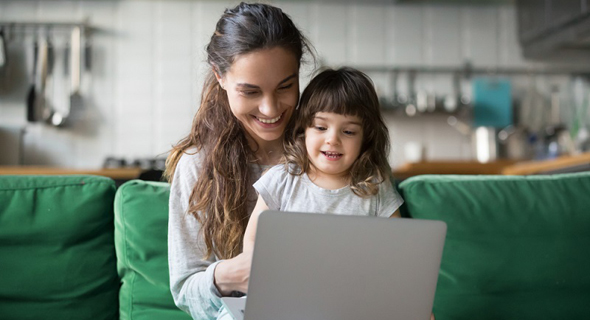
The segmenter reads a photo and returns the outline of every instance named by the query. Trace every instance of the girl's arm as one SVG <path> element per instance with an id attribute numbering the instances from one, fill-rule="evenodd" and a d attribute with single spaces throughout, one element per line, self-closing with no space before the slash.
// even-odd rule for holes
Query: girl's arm
<path id="1" fill-rule="evenodd" d="M 259 194 L 257 202 L 250 217 L 244 237 L 243 246 L 243 252 L 249 252 L 253 251 L 258 219 L 260 213 L 264 211 L 269 209 L 266 203 Z"/>

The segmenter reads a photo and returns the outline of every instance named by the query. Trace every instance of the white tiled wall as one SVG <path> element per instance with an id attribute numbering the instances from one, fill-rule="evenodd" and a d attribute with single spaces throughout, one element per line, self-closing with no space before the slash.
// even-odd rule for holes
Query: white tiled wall
<path id="1" fill-rule="evenodd" d="M 58 129 L 40 124 L 27 124 L 25 120 L 25 98 L 30 70 L 31 36 L 11 41 L 9 50 L 19 56 L 13 58 L 14 77 L 0 80 L 0 88 L 11 86 L 11 91 L 0 90 L 0 123 L 26 126 L 25 163 L 55 165 L 83 168 L 100 166 L 106 156 L 124 157 L 128 159 L 153 157 L 166 152 L 169 147 L 188 133 L 193 115 L 198 107 L 200 90 L 206 70 L 204 49 L 224 8 L 235 5 L 238 1 L 90 1 L 0 1 L 0 21 L 79 21 L 86 18 L 96 31 L 91 38 L 92 52 L 92 71 L 83 75 L 83 93 L 86 105 L 82 119 L 72 128 Z M 278 1 L 274 3 L 283 8 L 306 34 L 317 49 L 321 62 L 327 65 L 378 66 L 459 66 L 468 58 L 476 67 L 521 66 L 528 64 L 521 58 L 516 32 L 515 8 L 510 5 L 493 6 L 356 4 L 349 2 L 325 4 L 306 1 Z M 396 167 L 404 162 L 403 145 L 411 140 L 426 146 L 428 159 L 471 159 L 469 141 L 447 125 L 445 116 L 426 116 L 406 119 L 386 112 L 393 143 L 391 160 Z M 422 77 L 418 86 L 428 90 L 451 91 L 449 80 L 442 76 Z M 385 74 L 371 73 L 379 92 L 391 94 L 390 78 Z M 56 43 L 65 43 L 65 38 L 56 37 Z M 405 90 L 403 81 L 398 89 Z"/>

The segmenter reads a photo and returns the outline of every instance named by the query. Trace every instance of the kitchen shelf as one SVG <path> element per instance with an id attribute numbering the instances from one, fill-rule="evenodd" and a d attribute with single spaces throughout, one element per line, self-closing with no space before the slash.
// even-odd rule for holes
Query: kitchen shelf
<path id="1" fill-rule="evenodd" d="M 86 21 L 63 22 L 51 21 L 0 21 L 0 29 L 4 30 L 5 36 L 10 39 L 14 34 L 38 33 L 43 30 L 54 32 L 70 32 L 74 28 L 80 28 L 82 35 L 86 35 L 94 30 Z"/>
<path id="2" fill-rule="evenodd" d="M 553 67 L 479 67 L 475 68 L 470 66 L 470 64 L 466 64 L 462 66 L 374 66 L 356 66 L 354 67 L 364 72 L 397 73 L 411 73 L 444 74 L 459 74 L 469 79 L 472 75 L 564 75 L 579 74 L 590 75 L 590 66 L 583 68 L 579 66 L 565 67 L 567 66 Z"/>

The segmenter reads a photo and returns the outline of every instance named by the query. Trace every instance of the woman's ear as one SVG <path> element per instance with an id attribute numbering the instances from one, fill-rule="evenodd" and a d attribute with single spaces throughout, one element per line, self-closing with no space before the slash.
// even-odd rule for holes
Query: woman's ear
<path id="1" fill-rule="evenodd" d="M 222 88 L 223 89 L 225 90 L 225 87 L 224 80 L 219 74 L 217 71 L 215 66 L 211 68 L 213 69 L 212 70 L 216 78 L 216 79 Z"/>

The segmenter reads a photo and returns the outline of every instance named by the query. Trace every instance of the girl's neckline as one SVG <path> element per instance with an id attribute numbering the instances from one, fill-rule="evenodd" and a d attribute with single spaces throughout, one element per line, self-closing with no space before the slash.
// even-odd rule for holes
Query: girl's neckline
<path id="1" fill-rule="evenodd" d="M 309 177 L 307 173 L 303 173 L 301 176 L 303 181 L 308 184 L 313 188 L 320 192 L 332 195 L 335 195 L 347 192 L 351 189 L 349 184 L 337 189 L 327 189 L 319 186 L 314 183 Z"/>

